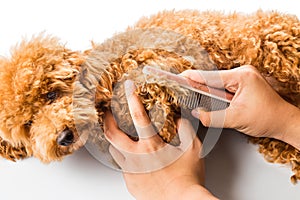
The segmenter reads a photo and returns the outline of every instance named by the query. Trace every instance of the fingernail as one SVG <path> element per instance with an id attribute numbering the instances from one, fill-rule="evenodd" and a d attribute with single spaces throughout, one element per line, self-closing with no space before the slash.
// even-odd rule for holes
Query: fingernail
<path id="1" fill-rule="evenodd" d="M 111 134 L 109 130 L 105 130 L 104 133 L 105 138 L 108 140 L 110 140 L 111 136 Z"/>
<path id="2" fill-rule="evenodd" d="M 126 80 L 124 83 L 126 97 L 128 98 L 129 97 L 133 94 L 135 90 L 135 86 L 133 81 L 129 80 Z"/>
<path id="3" fill-rule="evenodd" d="M 195 109 L 193 110 L 192 110 L 191 114 L 193 115 L 191 116 L 195 116 L 194 117 L 199 119 L 200 115 L 200 109 Z"/>
<path id="4" fill-rule="evenodd" d="M 197 108 L 196 107 L 193 111 L 192 109 L 192 114 L 195 118 L 199 119 L 200 116 L 202 111 L 205 111 L 205 108 L 201 107 Z"/>

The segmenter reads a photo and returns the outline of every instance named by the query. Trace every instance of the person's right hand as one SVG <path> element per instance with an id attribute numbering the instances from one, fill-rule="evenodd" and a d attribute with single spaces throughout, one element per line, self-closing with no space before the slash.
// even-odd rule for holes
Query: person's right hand
<path id="1" fill-rule="evenodd" d="M 204 126 L 220 127 L 229 128 L 233 128 L 248 135 L 258 137 L 270 137 L 282 140 L 287 140 L 287 136 L 285 134 L 299 129 L 299 117 L 300 109 L 290 104 L 280 97 L 275 91 L 254 67 L 250 66 L 243 66 L 232 70 L 212 71 L 206 71 L 190 70 L 184 71 L 181 75 L 205 85 L 217 88 L 224 88 L 235 95 L 234 96 L 228 108 L 220 111 L 206 112 L 200 109 L 196 109 L 191 112 L 196 117 L 200 119 Z M 296 146 L 300 143 L 298 139 L 298 143 L 293 145 Z M 295 129 L 290 130 L 291 126 Z M 289 143 L 293 143 L 292 141 L 288 141 Z M 299 140 L 299 134 L 297 134 Z"/>
<path id="2" fill-rule="evenodd" d="M 202 146 L 200 141 L 197 137 L 192 125 L 189 121 L 183 118 L 178 119 L 176 125 L 179 137 L 181 142 L 179 146 L 174 146 L 165 143 L 155 131 L 141 101 L 135 93 L 135 87 L 133 81 L 126 81 L 125 90 L 129 108 L 129 113 L 132 118 L 139 137 L 139 141 L 133 141 L 122 131 L 118 127 L 111 112 L 106 112 L 104 122 L 105 137 L 110 142 L 109 151 L 116 162 L 121 167 L 128 190 L 136 199 L 153 199 L 157 200 L 162 199 L 212 199 L 216 199 L 204 186 L 204 160 L 200 158 L 201 150 Z"/>

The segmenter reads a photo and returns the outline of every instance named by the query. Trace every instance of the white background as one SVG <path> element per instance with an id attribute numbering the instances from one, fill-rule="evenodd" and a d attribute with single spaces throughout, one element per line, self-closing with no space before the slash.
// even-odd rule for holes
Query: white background
<path id="1" fill-rule="evenodd" d="M 188 8 L 202 10 L 221 10 L 227 12 L 234 11 L 250 13 L 258 9 L 269 10 L 275 9 L 300 16 L 299 6 L 293 1 L 263 1 L 259 0 L 245 1 L 218 1 L 166 0 L 162 1 L 154 0 L 136 0 L 118 1 L 114 0 L 100 1 L 85 0 L 79 1 L 74 0 L 70 1 L 65 0 L 37 1 L 30 0 L 22 1 L 11 0 L 0 2 L 0 55 L 8 57 L 10 48 L 25 37 L 29 37 L 42 31 L 60 37 L 66 46 L 74 50 L 84 50 L 90 48 L 90 41 L 101 42 L 119 32 L 135 22 L 142 16 L 152 14 L 165 9 L 179 9 Z M 0 198 L 4 200 L 28 199 L 33 200 L 67 199 L 78 200 L 86 199 L 90 200 L 103 199 L 133 199 L 127 191 L 121 173 L 112 170 L 104 166 L 90 156 L 84 148 L 77 152 L 63 161 L 46 165 L 35 159 L 31 158 L 14 163 L 0 158 Z M 240 200 L 281 199 L 300 199 L 300 184 L 293 186 L 289 180 L 291 173 L 290 169 L 285 166 L 266 163 L 257 151 L 257 147 L 248 143 L 245 137 L 232 131 L 225 131 L 214 150 L 209 155 L 206 162 L 207 174 L 207 186 L 210 191 L 222 199 Z"/>

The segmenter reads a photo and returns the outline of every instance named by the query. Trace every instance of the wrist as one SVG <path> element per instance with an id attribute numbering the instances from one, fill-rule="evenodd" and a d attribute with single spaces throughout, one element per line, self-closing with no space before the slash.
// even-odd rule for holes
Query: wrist
<path id="1" fill-rule="evenodd" d="M 190 187 L 186 188 L 182 194 L 182 198 L 181 199 L 198 200 L 198 199 L 207 200 L 218 200 L 218 198 L 217 198 L 210 193 L 207 189 L 202 186 L 198 184 L 194 184 L 196 185 L 191 185 Z"/>
<path id="2" fill-rule="evenodd" d="M 284 114 L 285 112 L 286 117 L 283 118 L 282 128 L 282 130 L 280 134 L 280 136 L 276 137 L 275 138 L 287 143 L 293 146 L 299 150 L 300 150 L 300 109 L 293 105 L 289 104 L 289 107 L 285 109 Z"/>
<path id="3" fill-rule="evenodd" d="M 195 180 L 195 177 L 191 176 L 184 176 L 179 178 L 178 178 L 168 185 L 168 188 L 164 191 L 168 192 L 164 195 L 166 196 L 162 199 L 181 199 L 185 200 L 186 199 L 193 200 L 199 199 L 208 200 L 206 199 L 212 200 L 216 200 L 217 198 L 212 195 L 205 187 L 201 185 L 201 181 Z"/>

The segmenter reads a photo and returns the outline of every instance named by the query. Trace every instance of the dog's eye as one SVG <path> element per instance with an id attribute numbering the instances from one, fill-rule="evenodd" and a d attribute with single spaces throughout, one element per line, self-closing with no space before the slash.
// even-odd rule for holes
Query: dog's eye
<path id="1" fill-rule="evenodd" d="M 24 125 L 26 127 L 30 127 L 32 124 L 33 123 L 32 120 L 27 121 Z"/>
<path id="2" fill-rule="evenodd" d="M 58 94 L 57 96 L 57 92 L 53 91 L 46 94 L 46 96 L 47 100 L 52 102 L 53 101 L 57 98 Z"/>

